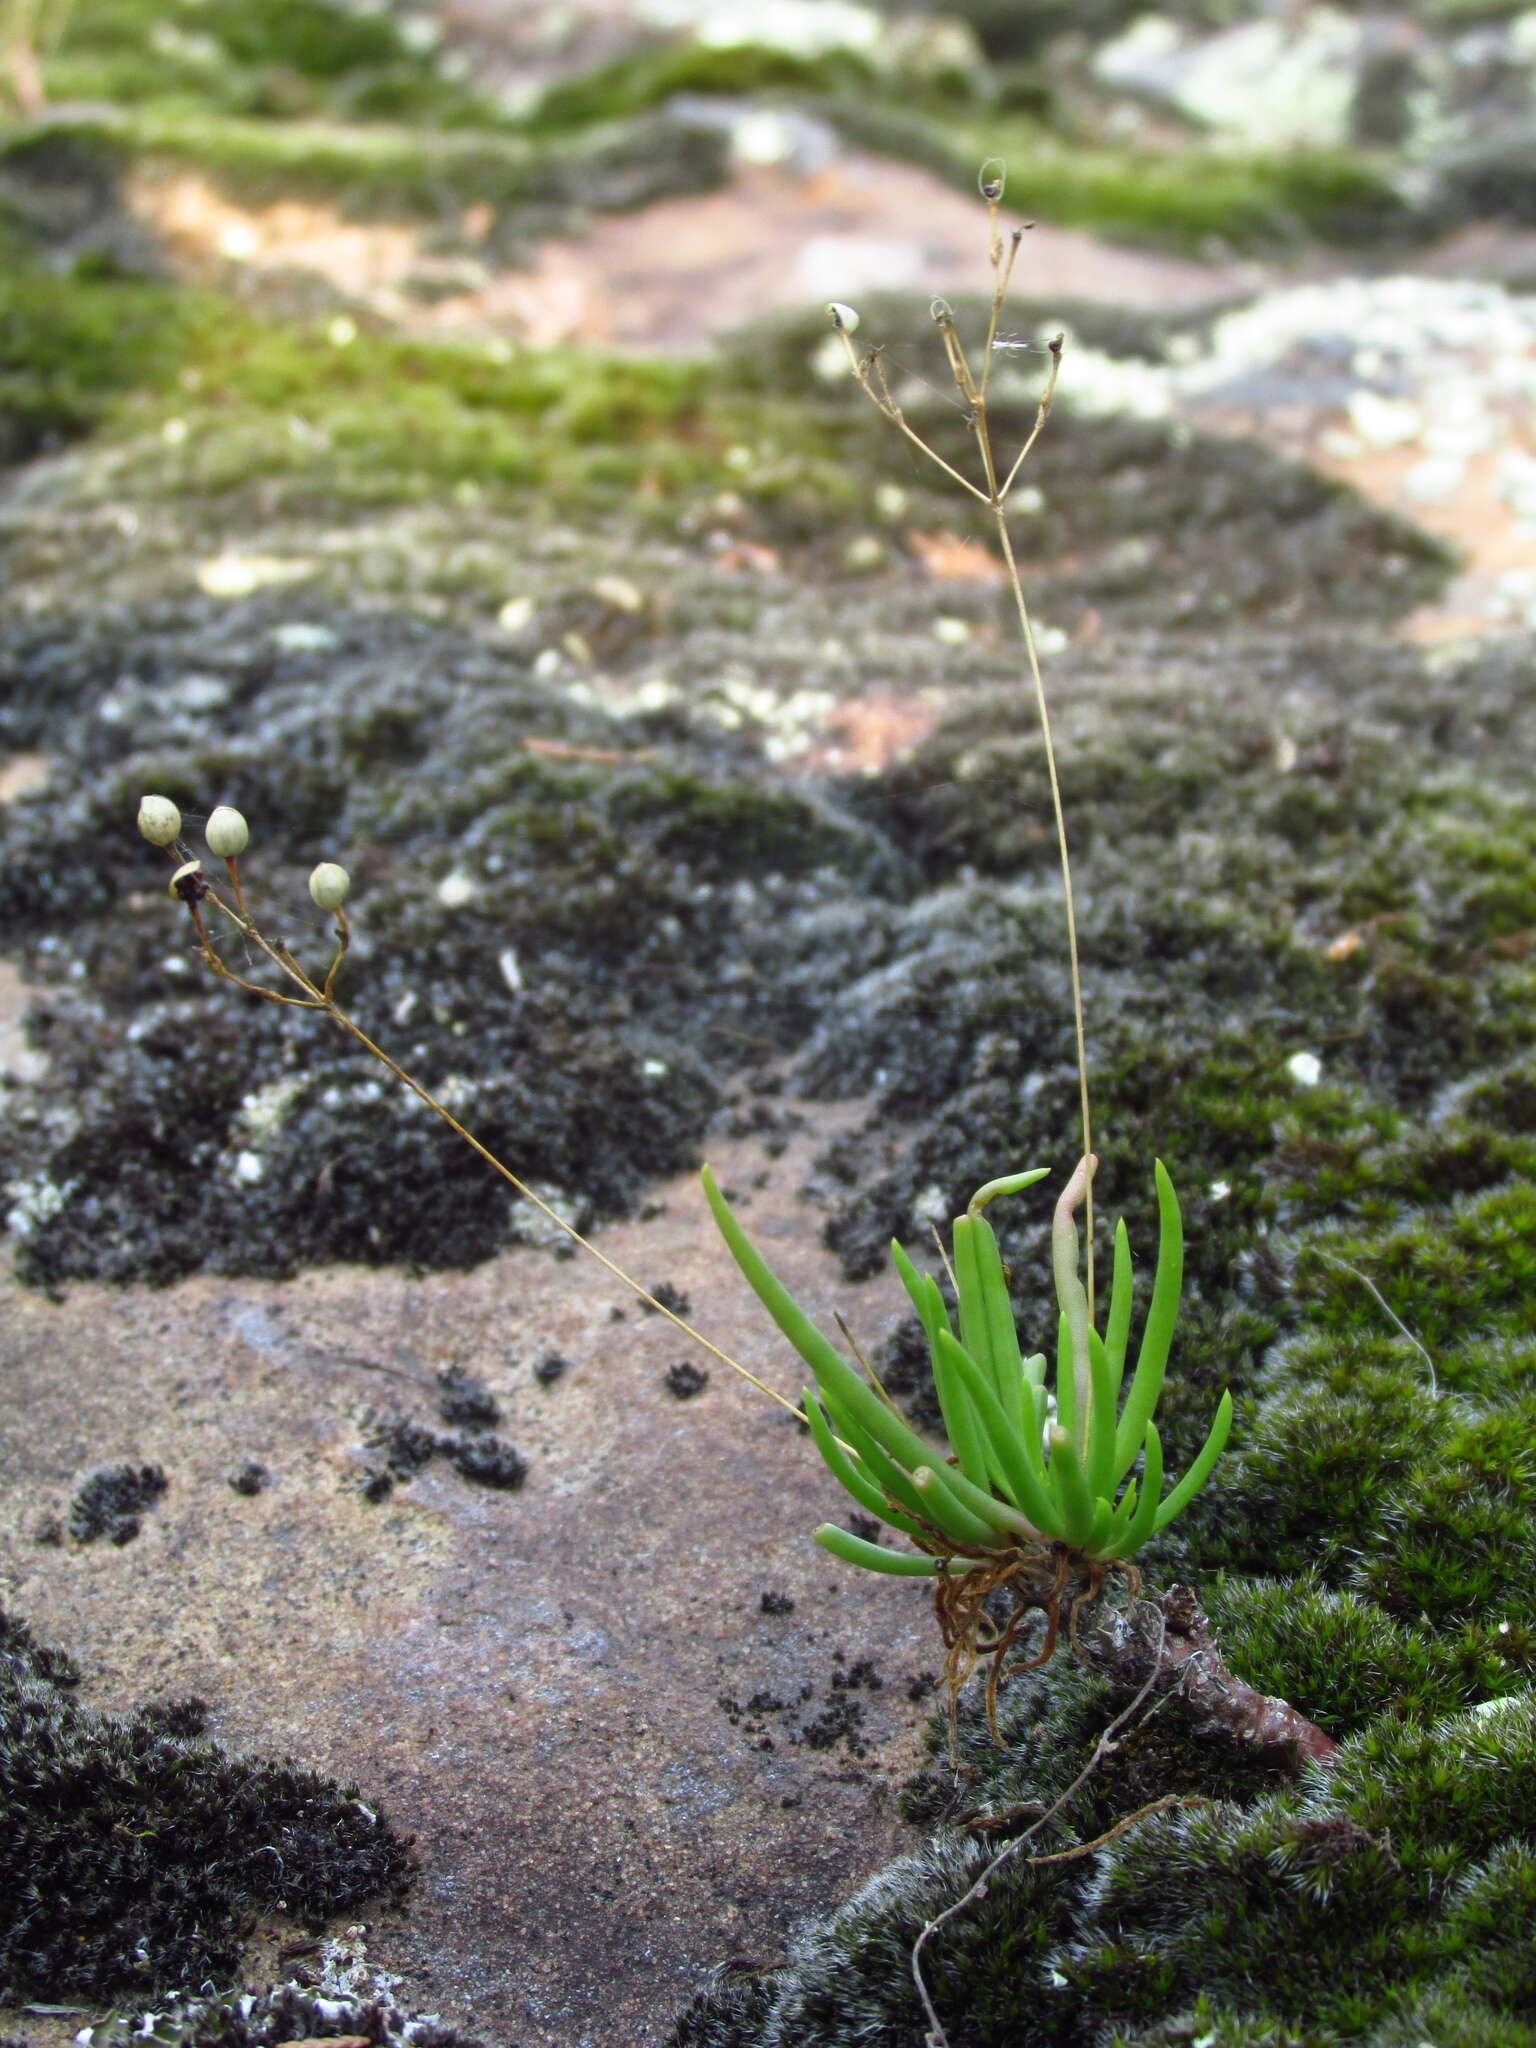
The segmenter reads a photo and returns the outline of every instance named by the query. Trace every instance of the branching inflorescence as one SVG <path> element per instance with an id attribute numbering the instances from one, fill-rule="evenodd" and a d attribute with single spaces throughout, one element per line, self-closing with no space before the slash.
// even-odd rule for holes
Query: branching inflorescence
<path id="1" fill-rule="evenodd" d="M 1003 1659 L 1029 1613 L 1045 1613 L 1044 1661 L 1055 1645 L 1064 1594 L 1071 1593 L 1070 1615 L 1192 1499 L 1208 1477 L 1226 1440 L 1233 1408 L 1224 1392 L 1205 1444 L 1181 1480 L 1164 1496 L 1162 1447 L 1152 1416 L 1162 1387 L 1181 1292 L 1183 1245 L 1178 1199 L 1161 1161 L 1154 1164 L 1161 1230 L 1156 1274 L 1135 1367 L 1122 1396 L 1132 1309 L 1132 1261 L 1123 1222 L 1116 1228 L 1110 1310 L 1102 1337 L 1095 1325 L 1092 1194 L 1094 1172 L 1086 1036 L 1070 855 L 1047 701 L 1032 624 L 1006 520 L 1009 495 L 1050 414 L 1064 337 L 1048 342 L 1049 369 L 1031 427 L 1005 468 L 994 445 L 988 402 L 1000 317 L 1025 227 L 1000 230 L 1004 169 L 995 160 L 982 168 L 993 284 L 979 376 L 973 370 L 949 303 L 937 298 L 930 309 L 979 463 L 979 481 L 956 468 L 913 428 L 888 380 L 881 347 L 857 351 L 857 311 L 837 302 L 827 308 L 855 381 L 887 420 L 990 515 L 1011 592 L 1043 737 L 1064 896 L 1077 1054 L 1082 1157 L 1056 1206 L 1051 1258 L 1059 1311 L 1054 1420 L 1049 1415 L 1045 1354 L 1021 1355 L 1004 1266 L 984 1205 L 1043 1178 L 1043 1168 L 988 1182 L 954 1223 L 951 1277 L 960 1321 L 957 1333 L 935 1278 L 919 1274 L 898 1243 L 892 1257 L 924 1330 L 951 1455 L 926 1444 L 807 1318 L 743 1232 L 706 1170 L 705 1187 L 717 1224 L 749 1283 L 816 1378 L 803 1399 L 807 1420 L 828 1468 L 862 1509 L 910 1539 L 916 1550 L 894 1551 L 826 1523 L 816 1539 L 845 1561 L 882 1573 L 934 1577 L 937 1612 L 949 1650 L 952 1695 L 979 1650 L 992 1652 L 989 1716 Z M 1006 1589 L 1014 1609 L 1000 1630 L 987 1614 L 988 1598 Z M 1083 1207 L 1087 1257 L 1081 1261 L 1075 1214 Z"/>

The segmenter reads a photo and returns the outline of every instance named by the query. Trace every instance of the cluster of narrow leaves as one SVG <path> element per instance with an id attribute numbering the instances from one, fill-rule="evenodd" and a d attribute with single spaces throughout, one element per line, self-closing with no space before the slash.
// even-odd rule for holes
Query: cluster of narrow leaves
<path id="1" fill-rule="evenodd" d="M 1054 1418 L 1046 1385 L 1046 1354 L 1021 1355 L 1002 1255 L 983 1207 L 994 1197 L 1033 1185 L 1045 1168 L 987 1182 L 953 1225 L 951 1272 L 959 1315 L 958 1335 L 936 1278 L 918 1272 L 899 1244 L 891 1246 L 895 1265 L 925 1331 L 952 1456 L 925 1442 L 813 1324 L 748 1239 L 706 1168 L 704 1190 L 721 1233 L 751 1287 L 815 1377 L 816 1391 L 804 1396 L 804 1414 L 828 1468 L 862 1509 L 911 1539 L 917 1553 L 892 1551 L 829 1523 L 816 1530 L 816 1541 L 847 1562 L 888 1574 L 918 1577 L 969 1569 L 1025 1547 L 1061 1545 L 1093 1565 L 1127 1560 L 1181 1511 L 1204 1485 L 1226 1441 L 1233 1412 L 1225 1392 L 1203 1447 L 1181 1479 L 1165 1496 L 1162 1447 L 1153 1417 L 1165 1375 L 1182 1288 L 1183 1234 L 1177 1197 L 1160 1161 L 1155 1167 L 1160 1223 L 1159 1255 L 1136 1364 L 1125 1386 L 1133 1301 L 1132 1260 L 1123 1220 L 1116 1228 L 1109 1308 L 1103 1336 L 1095 1327 L 1080 1269 L 1074 1210 L 1086 1193 L 1095 1161 L 1085 1158 L 1057 1204 L 1053 1235 L 1053 1267 L 1059 1310 Z"/>

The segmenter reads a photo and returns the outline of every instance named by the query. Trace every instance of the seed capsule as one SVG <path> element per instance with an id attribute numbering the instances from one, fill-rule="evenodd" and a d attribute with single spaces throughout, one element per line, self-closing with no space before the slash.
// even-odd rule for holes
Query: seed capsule
<path id="1" fill-rule="evenodd" d="M 841 302 L 829 302 L 826 310 L 836 328 L 850 335 L 856 332 L 860 324 L 860 316 L 854 308 Z"/>
<path id="2" fill-rule="evenodd" d="M 350 877 L 345 868 L 334 862 L 322 862 L 315 867 L 309 878 L 309 892 L 314 903 L 322 910 L 339 910 L 350 888 Z"/>
<path id="3" fill-rule="evenodd" d="M 178 807 L 171 801 L 163 796 L 147 794 L 142 797 L 137 816 L 138 829 L 150 843 L 161 846 L 170 846 L 181 832 L 181 817 Z"/>
<path id="4" fill-rule="evenodd" d="M 241 813 L 232 807 L 220 805 L 210 814 L 205 829 L 205 839 L 210 852 L 221 858 L 228 859 L 236 857 L 246 849 L 249 836 L 247 822 Z"/>

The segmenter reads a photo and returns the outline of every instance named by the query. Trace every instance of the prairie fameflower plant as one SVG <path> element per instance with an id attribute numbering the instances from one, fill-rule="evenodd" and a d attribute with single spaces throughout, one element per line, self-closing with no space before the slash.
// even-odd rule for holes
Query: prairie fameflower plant
<path id="1" fill-rule="evenodd" d="M 1074 1589 L 1070 1618 L 1115 1567 L 1138 1580 L 1129 1560 L 1199 1492 L 1225 1445 L 1233 1408 L 1224 1392 L 1204 1446 L 1165 1496 L 1162 1448 L 1153 1417 L 1163 1382 L 1182 1289 L 1183 1236 L 1177 1198 L 1161 1161 L 1154 1164 L 1160 1222 L 1157 1266 L 1135 1367 L 1125 1384 L 1132 1306 L 1132 1262 L 1123 1221 L 1115 1232 L 1111 1298 L 1103 1335 L 1095 1323 L 1092 1208 L 1093 1155 L 1085 1022 L 1070 855 L 1047 700 L 1032 623 L 1007 523 L 1008 498 L 1049 416 L 1061 362 L 1062 336 L 1048 343 L 1049 369 L 1032 425 L 1006 467 L 995 446 L 988 404 L 1000 317 L 1025 227 L 1001 231 L 1002 165 L 984 165 L 979 185 L 988 209 L 993 287 L 978 375 L 945 300 L 930 308 L 978 461 L 970 478 L 921 438 L 891 388 L 879 345 L 859 353 L 856 309 L 836 301 L 826 308 L 856 382 L 889 423 L 986 511 L 994 529 L 1019 627 L 1044 743 L 1064 897 L 1077 1055 L 1082 1158 L 1056 1204 L 1051 1263 L 1059 1312 L 1053 1418 L 1043 1352 L 1021 1355 L 1004 1265 L 984 1207 L 995 1197 L 1022 1191 L 1047 1172 L 1038 1168 L 986 1183 L 954 1224 L 949 1270 L 960 1323 L 957 1333 L 938 1283 L 893 1242 L 892 1258 L 927 1338 L 934 1382 L 951 1448 L 947 1457 L 908 1427 L 880 1388 L 855 1370 L 801 1310 L 742 1230 L 706 1169 L 704 1187 L 717 1224 L 746 1279 L 816 1379 L 804 1397 L 805 1416 L 825 1463 L 860 1508 L 909 1539 L 914 1549 L 892 1550 L 828 1523 L 815 1540 L 844 1561 L 878 1573 L 934 1577 L 937 1612 L 949 1652 L 951 1696 L 980 1649 L 990 1649 L 989 1720 L 1003 1659 L 1029 1613 L 1045 1614 L 1044 1662 L 1055 1647 L 1064 1592 Z M 999 1631 L 987 1616 L 986 1601 L 1006 1588 L 1013 1613 Z M 1087 1256 L 1081 1259 L 1074 1212 L 1083 1207 Z"/>
<path id="2" fill-rule="evenodd" d="M 1043 1167 L 986 1182 L 954 1224 L 949 1269 L 959 1328 L 936 1281 L 893 1245 L 896 1266 L 925 1333 L 950 1450 L 928 1444 L 903 1420 L 876 1381 L 851 1365 L 796 1304 L 739 1226 L 706 1167 L 703 1186 L 713 1215 L 738 1266 L 815 1378 L 800 1406 L 784 1398 L 632 1278 L 505 1165 L 359 1026 L 338 1001 L 335 984 L 349 947 L 347 870 L 323 859 L 308 878 L 311 900 L 333 925 L 332 955 L 322 975 L 312 976 L 284 943 L 265 936 L 248 900 L 239 862 L 251 839 L 244 816 L 222 804 L 205 821 L 205 851 L 224 867 L 223 888 L 188 849 L 178 806 L 160 794 L 143 797 L 138 828 L 175 862 L 169 890 L 186 907 L 201 955 L 212 972 L 255 997 L 318 1012 L 364 1047 L 552 1224 L 703 1349 L 807 1424 L 828 1467 L 853 1500 L 913 1546 L 899 1552 L 824 1523 L 815 1537 L 841 1560 L 878 1572 L 932 1578 L 953 1695 L 980 1653 L 990 1653 L 989 1719 L 1004 1658 L 1032 1612 L 1045 1615 L 1043 1662 L 1056 1644 L 1064 1602 L 1074 1637 L 1078 1609 L 1114 1570 L 1139 1584 L 1131 1559 L 1203 1486 L 1227 1438 L 1232 1404 L 1224 1394 L 1201 1452 L 1167 1493 L 1155 1415 L 1180 1301 L 1183 1245 L 1178 1203 L 1162 1163 L 1154 1164 L 1161 1227 L 1155 1276 L 1134 1365 L 1130 1363 L 1133 1264 L 1123 1223 L 1116 1230 L 1108 1317 L 1101 1335 L 1095 1316 L 1091 1136 L 1087 1053 L 1069 849 L 1046 696 L 1030 616 L 1008 530 L 1005 509 L 1018 475 L 1047 420 L 1060 365 L 1061 336 L 1049 343 L 1050 368 L 1031 428 L 1006 469 L 996 456 L 987 406 L 999 319 L 1024 227 L 1005 240 L 999 226 L 1002 168 L 986 165 L 980 185 L 989 213 L 993 292 L 980 376 L 974 374 L 947 302 L 931 310 L 977 451 L 979 480 L 967 477 L 916 434 L 891 390 L 879 350 L 856 352 L 857 312 L 839 303 L 827 309 L 856 381 L 885 417 L 991 515 L 1014 604 L 1045 744 L 1066 912 L 1081 1116 L 1081 1160 L 1057 1202 L 1051 1248 L 1059 1316 L 1052 1406 L 1044 1352 L 1021 1354 L 1005 1268 L 985 1207 L 1042 1179 Z M 275 972 L 275 986 L 235 970 L 214 944 L 214 922 Z M 987 1613 L 992 1594 L 1011 1597 L 1012 1613 L 1000 1628 Z M 1077 1210 L 1085 1216 L 1086 1248 L 1079 1248 Z"/>

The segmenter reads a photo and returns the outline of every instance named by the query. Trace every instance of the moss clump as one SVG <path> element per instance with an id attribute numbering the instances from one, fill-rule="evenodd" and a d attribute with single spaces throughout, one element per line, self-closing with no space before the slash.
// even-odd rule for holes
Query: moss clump
<path id="1" fill-rule="evenodd" d="M 214 500 L 259 491 L 267 505 L 287 508 L 383 505 L 476 488 L 507 497 L 537 490 L 553 501 L 625 502 L 641 487 L 652 493 L 696 482 L 705 463 L 718 459 L 718 440 L 699 450 L 703 375 L 692 365 L 640 362 L 587 351 L 550 352 L 485 346 L 441 347 L 364 331 L 341 347 L 330 341 L 325 323 L 276 323 L 241 317 L 224 304 L 206 300 L 200 307 L 181 389 L 124 420 L 125 429 L 148 427 L 172 410 L 185 429 L 173 450 L 159 444 L 136 465 L 141 490 Z M 294 419 L 313 423 L 309 433 L 295 432 Z"/>
<path id="2" fill-rule="evenodd" d="M 490 342 L 434 343 L 367 328 L 334 330 L 329 319 L 265 317 L 212 291 L 171 292 L 142 282 L 58 278 L 25 264 L 0 292 L 0 420 L 14 416 L 17 454 L 32 452 L 46 434 L 104 429 L 96 467 L 71 486 L 81 503 L 120 496 L 127 467 L 138 500 L 218 519 L 327 518 L 377 507 L 474 503 L 487 512 L 569 511 L 593 522 L 618 515 L 671 532 L 718 494 L 727 450 L 747 445 L 755 454 L 746 489 L 769 538 L 820 535 L 861 491 L 838 459 L 847 431 L 780 406 L 751 406 L 721 370 L 697 361 L 649 359 L 572 346 L 558 351 Z"/>
<path id="3" fill-rule="evenodd" d="M 408 1845 L 350 1788 L 339 1787 L 289 1761 L 235 1760 L 201 1733 L 202 1712 L 147 1709 L 123 1717 L 86 1710 L 70 1696 L 78 1675 L 63 1654 L 38 1646 L 20 1621 L 0 1615 L 0 1993 L 5 1999 L 105 2003 L 234 1973 L 247 1927 L 258 1913 L 285 1912 L 307 1926 L 404 1888 L 412 1871 Z"/>
<path id="4" fill-rule="evenodd" d="M 138 1535 L 143 1513 L 165 1493 L 168 1481 L 162 1468 L 148 1464 L 138 1468 L 121 1464 L 97 1469 L 79 1486 L 70 1504 L 69 1527 L 71 1535 L 80 1543 L 88 1543 L 106 1535 L 116 1546 L 123 1546 Z"/>
<path id="5" fill-rule="evenodd" d="M 989 2048 L 1024 2038 L 1066 2043 L 1102 2033 L 1139 2041 L 1182 2041 L 1181 2016 L 1197 2008 L 1219 2041 L 1338 2043 L 1389 2029 L 1404 2010 L 1469 1994 L 1491 2022 L 1460 2037 L 1480 2044 L 1518 2038 L 1530 1979 L 1530 1852 L 1520 1836 L 1536 1751 L 1531 1702 L 1514 1698 L 1434 1721 L 1377 1722 L 1346 1744 L 1338 1766 L 1300 1788 L 1182 1789 L 1185 1804 L 1149 1815 L 1083 1861 L 1004 1863 L 979 1899 L 925 1947 L 925 1981 L 951 2037 Z M 797 1936 L 786 1968 L 700 1999 L 672 2036 L 671 2048 L 812 2048 L 877 2038 L 914 2048 L 925 2033 L 910 1974 L 910 1950 L 925 1922 L 962 1894 L 992 1852 L 976 1841 L 941 1833 L 924 1849 L 885 1870 L 832 1919 Z M 1022 1780 L 1039 1801 L 1052 1792 L 1049 1753 L 1025 1739 L 1026 1753 L 984 1767 L 989 1795 Z M 1137 1786 L 1134 1766 L 1120 1796 L 1181 1784 L 1173 1756 L 1162 1755 Z M 1095 1814 L 1069 1807 L 1063 1825 L 1083 1837 L 1116 1803 L 1101 1790 Z M 1058 1698 L 1047 1712 L 1059 1728 L 1074 1717 Z M 1183 1785 L 1215 1775 L 1210 1757 Z"/>
<path id="6" fill-rule="evenodd" d="M 681 43 L 637 52 L 548 86 L 524 121 L 533 134 L 560 134 L 626 118 L 662 105 L 679 93 L 722 95 L 743 99 L 776 92 L 829 93 L 868 91 L 875 77 L 869 66 L 852 52 L 833 51 L 811 58 L 787 50 L 744 42 L 722 48 Z"/>
<path id="7" fill-rule="evenodd" d="M 353 119 L 384 118 L 438 126 L 469 123 L 488 128 L 502 124 L 491 102 L 444 73 L 432 44 L 410 36 L 402 19 L 389 12 L 335 4 L 335 0 L 271 0 L 255 9 L 234 0 L 76 0 L 62 41 L 48 66 L 49 95 L 57 102 L 87 101 L 129 106 L 182 106 L 239 115 L 302 119 L 324 114 Z"/>
<path id="8" fill-rule="evenodd" d="M 0 465 L 21 461 L 99 425 L 129 391 L 169 384 L 185 359 L 193 328 L 185 301 L 166 285 L 83 266 L 60 274 L 17 253 L 12 262 L 0 263 Z"/>
<path id="9" fill-rule="evenodd" d="M 1401 241 L 1421 219 L 1396 186 L 1389 161 L 1363 150 L 1298 148 L 1282 152 L 1244 152 L 1186 140 L 1162 149 L 1107 144 L 1038 119 L 1022 118 L 1007 105 L 963 103 L 931 107 L 891 100 L 838 100 L 830 109 L 850 137 L 887 154 L 919 161 L 962 188 L 974 188 L 976 164 L 992 153 L 1010 165 L 1009 204 L 1059 224 L 1096 232 L 1120 242 L 1208 256 L 1213 243 L 1235 250 L 1279 249 L 1316 241 L 1347 246 Z"/>
<path id="10" fill-rule="evenodd" d="M 557 137 L 535 143 L 522 135 L 485 130 L 403 126 L 393 123 L 277 122 L 191 108 L 149 106 L 69 118 L 70 126 L 113 143 L 122 153 L 155 169 L 167 164 L 193 166 L 209 173 L 231 195 L 253 205 L 300 197 L 333 202 L 348 218 L 424 221 L 440 226 L 450 243 L 466 207 L 486 203 L 498 211 L 495 248 L 515 257 L 529 235 L 577 225 L 591 211 L 629 209 L 670 194 L 711 189 L 725 176 L 726 151 L 720 135 L 654 114 L 569 141 Z"/>

